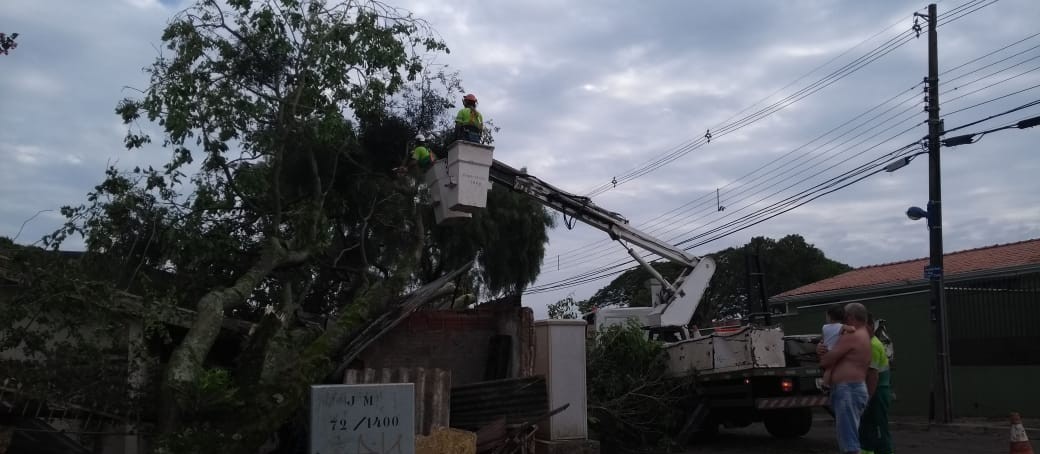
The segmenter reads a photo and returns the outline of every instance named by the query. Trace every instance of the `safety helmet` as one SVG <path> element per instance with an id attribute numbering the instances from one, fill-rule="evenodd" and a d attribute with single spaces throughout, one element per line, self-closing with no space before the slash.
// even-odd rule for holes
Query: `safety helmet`
<path id="1" fill-rule="evenodd" d="M 472 94 L 468 94 L 463 97 L 464 102 L 465 101 L 467 101 L 475 103 L 477 102 L 477 98 Z"/>
<path id="2" fill-rule="evenodd" d="M 419 142 L 421 142 L 425 141 L 425 136 L 422 134 L 420 133 L 415 136 L 415 140 Z"/>

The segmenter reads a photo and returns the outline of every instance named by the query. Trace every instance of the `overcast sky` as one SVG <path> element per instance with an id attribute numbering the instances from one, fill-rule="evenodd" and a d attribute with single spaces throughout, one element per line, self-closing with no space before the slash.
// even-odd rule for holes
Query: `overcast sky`
<path id="1" fill-rule="evenodd" d="M 626 216 L 635 225 L 674 243 L 715 230 L 729 234 L 690 251 L 701 255 L 745 242 L 753 236 L 799 233 L 835 260 L 859 266 L 923 257 L 929 253 L 925 225 L 905 218 L 906 207 L 927 204 L 927 162 L 924 156 L 895 173 L 882 173 L 739 232 L 729 223 L 874 160 L 921 138 L 926 132 L 921 81 L 927 71 L 926 33 L 838 80 L 824 78 L 911 28 L 915 9 L 923 12 L 928 3 L 907 1 L 551 1 L 401 0 L 398 4 L 430 22 L 452 49 L 434 61 L 460 71 L 466 89 L 479 97 L 481 111 L 498 125 L 495 158 L 580 195 L 701 138 L 709 128 L 717 128 L 713 141 L 664 161 L 662 167 L 593 197 L 596 204 Z M 19 47 L 0 61 L 0 234 L 30 243 L 60 225 L 59 206 L 81 202 L 111 161 L 124 167 L 165 162 L 166 151 L 127 152 L 121 144 L 126 131 L 112 110 L 127 86 L 142 87 L 147 80 L 140 70 L 154 59 L 163 25 L 186 2 L 149 0 L 5 0 L 0 32 L 19 32 Z M 963 67 L 957 66 L 1040 32 L 1040 1 L 1002 0 L 973 3 L 984 7 L 939 27 L 942 112 L 948 129 L 1040 99 L 1040 55 L 1040 35 Z M 1040 237 L 1040 160 L 1036 155 L 1040 128 L 992 133 L 976 144 L 943 150 L 944 242 L 948 252 Z M 569 231 L 561 221 L 551 237 L 540 286 L 627 259 L 623 249 L 598 231 L 579 224 Z M 824 80 L 833 83 L 747 126 L 721 135 L 718 129 Z M 570 295 L 585 299 L 609 279 L 524 297 L 540 318 L 546 304 Z M 975 132 L 1040 114 L 1038 105 L 952 134 Z M 971 0 L 938 2 L 940 15 Z M 692 245 L 717 236 L 710 234 L 683 244 Z M 716 209 L 716 189 L 725 211 Z"/>

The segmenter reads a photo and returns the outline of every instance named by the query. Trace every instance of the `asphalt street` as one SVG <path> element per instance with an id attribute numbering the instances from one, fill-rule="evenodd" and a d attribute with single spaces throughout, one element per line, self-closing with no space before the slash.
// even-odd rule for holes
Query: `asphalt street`
<path id="1" fill-rule="evenodd" d="M 767 453 L 784 454 L 837 453 L 833 422 L 817 420 L 809 434 L 799 439 L 779 440 L 769 435 L 760 423 L 741 429 L 722 429 L 716 439 L 691 445 L 688 454 L 743 453 Z M 1005 454 L 1009 452 L 1009 431 L 991 430 L 979 430 L 961 427 L 944 428 L 920 426 L 901 425 L 894 428 L 893 437 L 895 442 L 894 451 L 898 453 L 931 454 Z M 1040 453 L 1040 444 L 1031 436 L 1035 453 Z"/>

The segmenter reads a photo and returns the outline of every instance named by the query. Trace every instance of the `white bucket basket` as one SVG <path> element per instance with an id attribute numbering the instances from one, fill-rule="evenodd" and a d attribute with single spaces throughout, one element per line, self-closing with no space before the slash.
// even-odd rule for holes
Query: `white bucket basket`
<path id="1" fill-rule="evenodd" d="M 447 163 L 449 179 L 457 185 L 454 190 L 441 192 L 442 202 L 451 210 L 473 213 L 486 207 L 488 190 L 490 189 L 489 170 L 492 164 L 494 147 L 473 142 L 463 141 L 456 141 L 448 151 Z"/>
<path id="2" fill-rule="evenodd" d="M 424 176 L 424 180 L 430 191 L 435 217 L 437 224 L 450 223 L 458 223 L 467 220 L 473 216 L 469 213 L 452 210 L 444 202 L 445 198 L 455 198 L 451 193 L 457 192 L 458 185 L 454 183 L 453 179 L 449 176 L 447 163 L 443 161 L 438 161 L 427 170 Z"/>

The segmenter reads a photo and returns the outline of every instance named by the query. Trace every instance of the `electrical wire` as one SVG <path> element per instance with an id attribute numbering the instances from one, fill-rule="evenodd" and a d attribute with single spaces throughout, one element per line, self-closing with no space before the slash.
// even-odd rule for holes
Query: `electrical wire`
<path id="1" fill-rule="evenodd" d="M 564 279 L 530 288 L 523 293 L 528 294 L 533 294 L 556 290 L 564 288 L 568 288 L 585 283 L 591 282 L 622 273 L 627 270 L 627 266 L 635 262 L 635 260 L 630 260 L 610 265 L 586 272 Z M 850 177 L 863 172 L 864 164 L 855 169 L 833 178 L 823 183 L 817 185 L 816 188 L 830 188 L 833 184 L 828 185 L 828 183 L 844 181 Z M 895 151 L 887 153 L 883 157 L 870 161 L 875 164 L 885 158 L 889 158 L 900 150 L 905 149 L 916 144 L 916 142 Z M 804 191 L 797 196 L 804 196 L 804 194 L 811 194 L 811 192 Z M 689 250 L 696 246 L 691 246 L 684 249 Z M 645 254 L 643 258 L 648 257 L 652 254 Z M 786 202 L 792 198 L 789 198 L 779 203 Z M 681 243 L 676 245 L 679 246 L 686 243 Z M 835 192 L 833 190 L 826 193 Z M 691 241 L 698 238 L 694 237 Z M 778 206 L 775 203 L 773 207 Z"/>
<path id="2" fill-rule="evenodd" d="M 760 120 L 773 113 L 777 112 L 843 78 L 890 52 L 895 48 L 886 49 L 901 38 L 908 37 L 913 33 L 908 30 L 849 63 L 819 80 L 776 102 L 738 120 L 721 126 L 716 127 L 712 137 L 717 137 L 726 133 L 738 130 Z M 680 148 L 651 161 L 640 168 L 627 172 L 617 179 L 619 185 L 657 169 L 664 163 L 670 162 L 679 157 L 705 144 L 709 143 L 710 139 L 700 138 L 691 142 L 688 146 Z M 613 182 L 597 187 L 589 192 L 590 196 L 598 195 L 616 186 Z M 906 44 L 902 41 L 897 47 Z M 877 53 L 883 50 L 888 50 L 882 53 Z"/>
<path id="3" fill-rule="evenodd" d="M 972 126 L 1006 115 L 1038 105 L 1040 105 L 1040 99 L 1038 99 L 1003 112 L 986 117 L 982 119 L 949 129 L 943 130 L 943 135 Z"/>
<path id="4" fill-rule="evenodd" d="M 900 35 L 901 41 L 891 40 L 881 47 L 885 50 L 870 56 L 863 57 L 832 73 L 825 78 L 755 113 L 723 127 L 711 134 L 711 138 L 717 138 L 738 131 L 790 106 L 799 101 L 837 82 L 900 47 L 914 40 L 911 30 Z M 592 191 L 589 196 L 599 195 L 616 186 L 648 174 L 658 169 L 680 157 L 710 142 L 710 137 L 697 141 L 696 145 L 658 159 L 640 169 L 620 178 L 615 177 L 615 183 L 611 186 L 603 186 L 601 190 Z"/>
<path id="5" fill-rule="evenodd" d="M 1000 0 L 992 0 L 987 3 L 965 12 L 957 16 L 951 18 L 947 16 L 950 14 L 954 14 L 954 12 L 958 7 L 953 10 L 945 15 L 946 16 L 945 21 L 942 20 L 944 15 L 941 13 L 937 19 L 937 28 L 948 24 L 958 20 L 966 16 L 998 2 Z M 969 3 L 979 3 L 977 2 L 969 2 L 964 5 L 966 5 Z"/>
<path id="6" fill-rule="evenodd" d="M 982 70 L 996 65 L 997 64 L 1005 61 L 1035 49 L 1040 48 L 1039 44 L 1028 49 L 1024 50 L 1012 55 L 1005 58 L 981 67 L 977 69 L 967 73 L 961 75 L 949 80 L 943 81 L 946 85 L 966 76 Z M 1019 63 L 1020 64 L 1031 61 L 1037 57 L 1035 57 Z M 1003 69 L 1006 70 L 1018 65 L 1016 65 Z M 981 78 L 984 79 L 985 77 Z"/>
<path id="7" fill-rule="evenodd" d="M 968 110 L 987 104 L 1018 94 L 1040 87 L 1040 83 L 1002 96 L 985 101 L 966 107 L 949 112 L 945 114 L 946 117 Z"/>
<path id="8" fill-rule="evenodd" d="M 760 186 L 751 184 L 774 174 L 767 182 L 775 178 L 775 173 L 787 167 L 790 163 L 782 164 L 767 172 L 761 172 L 797 152 L 828 136 L 871 113 L 881 108 L 907 93 L 913 92 L 922 82 L 900 92 L 818 136 L 806 143 L 789 151 L 767 163 L 751 171 L 719 188 L 726 189 L 739 183 L 734 190 L 738 192 L 729 192 L 727 196 L 732 198 Z M 710 200 L 714 194 L 708 193 L 679 207 L 663 213 L 645 222 L 643 229 L 649 233 L 660 232 L 654 228 L 665 223 L 669 223 L 683 214 L 682 209 L 689 206 L 704 201 L 698 207 L 709 205 L 714 209 L 715 200 Z M 572 249 L 566 252 L 554 255 L 558 266 L 561 270 L 564 262 L 557 259 L 562 255 L 567 255 L 579 252 L 575 255 L 570 255 L 566 262 L 582 260 L 590 255 L 588 247 L 597 244 L 603 245 L 610 242 L 599 240 L 578 248 Z M 796 156 L 794 162 L 814 151 L 818 150 L 849 133 L 856 130 L 899 106 L 899 104 L 881 112 L 854 127 L 849 131 Z M 756 176 L 745 183 L 741 181 L 751 176 Z M 749 186 L 752 188 L 740 190 Z M 915 94 L 912 99 L 917 99 Z M 542 263 L 547 264 L 548 260 Z"/>
<path id="9" fill-rule="evenodd" d="M 733 221 L 728 222 L 722 226 L 716 227 L 704 233 L 696 235 L 675 243 L 677 245 L 687 244 L 705 235 L 733 225 L 772 209 L 779 204 L 785 203 L 794 198 L 802 197 L 811 192 L 832 181 L 836 178 L 841 178 L 846 175 L 859 171 L 863 165 L 845 173 L 803 191 L 779 202 L 775 202 L 771 205 Z M 860 152 L 862 154 L 897 138 L 919 126 L 922 123 L 918 123 Z M 889 161 L 894 153 L 905 150 L 913 146 L 918 145 L 919 141 L 915 141 L 898 149 L 893 152 L 887 153 L 870 161 L 866 165 L 873 164 L 881 160 Z M 755 202 L 758 203 L 779 194 L 784 190 L 792 188 L 798 184 L 807 181 L 809 177 L 800 181 Z M 812 176 L 818 176 L 822 171 Z"/>
<path id="10" fill-rule="evenodd" d="M 912 40 L 912 38 L 868 60 L 863 64 L 838 78 L 792 101 L 786 105 L 782 105 L 787 101 L 797 97 L 801 91 L 809 89 L 848 68 L 867 56 L 858 59 L 809 86 L 770 106 L 729 125 L 715 128 L 719 131 L 712 133 L 708 130 L 711 135 L 691 141 L 675 150 L 646 164 L 640 169 L 630 171 L 620 177 L 616 177 L 609 183 L 603 184 L 587 192 L 590 197 L 601 194 L 626 182 L 647 174 L 680 157 L 709 143 L 711 139 L 732 131 L 738 130 L 780 110 L 824 88 Z M 980 5 L 983 0 L 973 0 L 962 4 L 945 13 L 939 15 L 939 19 L 945 19 L 936 26 L 945 25 L 955 21 L 997 2 L 999 0 L 993 0 Z M 877 51 L 898 40 L 904 34 L 914 33 L 911 29 L 871 51 L 867 55 Z M 792 85 L 807 76 L 803 76 L 784 87 Z M 897 22 L 874 36 L 876 36 L 898 24 Z M 860 47 L 863 41 L 852 48 Z M 754 118 L 761 114 L 761 118 Z M 741 113 L 749 109 L 745 108 Z M 863 42 L 871 40 L 872 37 Z"/>
<path id="11" fill-rule="evenodd" d="M 1036 71 L 1040 71 L 1040 66 L 1036 66 L 1034 69 L 1022 72 L 1003 80 L 1000 80 L 992 83 L 981 88 L 974 89 L 964 94 L 945 101 L 946 104 L 953 103 L 961 99 L 966 98 L 979 92 L 995 86 L 1018 78 Z"/>
<path id="12" fill-rule="evenodd" d="M 842 153 L 828 157 L 827 153 L 851 142 L 916 108 L 919 103 L 915 103 L 875 125 L 839 143 L 833 144 L 838 140 L 859 129 L 870 124 L 878 118 L 905 104 L 908 100 L 897 104 L 875 115 L 846 132 L 803 152 L 791 160 L 737 187 L 727 194 L 728 200 L 727 205 L 733 206 L 754 196 L 754 192 L 742 198 L 739 197 L 761 187 L 763 192 L 779 186 L 773 181 L 787 177 L 795 177 L 816 167 L 820 164 L 839 157 Z M 759 170 L 778 162 L 796 152 L 803 149 L 836 131 L 887 104 L 901 95 L 914 91 L 918 85 L 899 93 L 806 143 L 788 152 L 741 178 L 754 174 Z M 691 220 L 690 217 L 706 211 L 712 213 L 717 212 L 713 201 L 708 202 L 712 205 L 705 210 L 688 210 L 684 213 L 673 210 L 658 216 L 664 222 L 668 222 L 672 225 L 665 225 L 663 229 L 644 229 L 651 233 L 663 235 L 673 232 L 682 225 L 673 221 L 682 216 L 685 224 L 707 217 L 703 216 Z M 887 128 L 853 145 L 855 147 L 910 119 L 905 118 L 900 122 Z M 574 261 L 586 261 L 601 257 L 604 253 L 591 257 L 586 253 L 573 258 Z M 819 154 L 810 155 L 829 145 L 834 145 Z M 783 170 L 787 167 L 802 162 L 801 166 Z M 821 161 L 811 167 L 806 165 L 814 161 Z M 740 180 L 736 180 L 723 187 L 727 187 Z M 607 254 L 617 250 L 606 250 Z M 915 94 L 912 100 L 917 99 Z M 560 267 L 562 272 L 562 261 Z"/>
<path id="13" fill-rule="evenodd" d="M 1002 126 L 978 132 L 952 137 L 942 140 L 942 145 L 949 147 L 976 143 L 982 139 L 985 135 L 995 132 L 1012 129 L 1024 129 L 1037 126 L 1040 126 L 1040 116 L 1036 116 L 1027 118 Z"/>
<path id="14" fill-rule="evenodd" d="M 616 267 L 609 266 L 604 268 L 595 269 L 591 271 L 574 276 L 573 279 L 580 280 L 590 277 L 595 276 Z M 904 133 L 917 126 L 916 125 L 895 135 L 867 149 L 860 153 L 861 154 L 883 144 Z M 568 280 L 562 280 L 551 284 L 562 284 L 566 287 Z M 883 159 L 887 158 L 888 153 L 880 158 L 875 159 Z M 634 262 L 631 260 L 623 263 L 629 264 Z M 608 275 L 603 275 L 599 278 L 606 277 Z M 816 176 L 818 175 L 823 172 L 817 172 Z M 879 134 L 875 134 L 875 135 L 871 137 L 875 137 Z M 803 181 L 807 181 L 809 179 L 803 179 Z M 864 141 L 861 141 L 857 146 Z M 902 122 L 905 123 L 905 120 Z"/>
<path id="15" fill-rule="evenodd" d="M 942 76 L 955 71 L 966 66 L 1008 49 L 1038 36 L 1040 36 L 1040 32 L 1038 32 L 1002 47 L 976 58 L 944 71 L 940 72 L 940 76 Z"/>
<path id="16" fill-rule="evenodd" d="M 620 274 L 628 270 L 627 266 L 635 263 L 635 259 L 604 267 L 569 278 L 529 289 L 524 294 L 537 294 L 575 286 Z M 867 175 L 840 186 L 834 187 L 834 183 L 824 185 L 825 191 L 799 203 L 789 206 L 762 219 L 757 220 L 741 227 L 719 235 L 715 237 L 687 247 L 683 249 L 687 251 L 745 229 L 792 210 L 809 202 L 858 182 L 883 170 L 882 168 Z M 861 166 L 853 172 L 845 176 L 830 180 L 834 182 L 840 182 L 861 174 L 868 168 Z M 893 153 L 889 153 L 882 158 L 888 158 Z M 645 254 L 643 258 L 648 258 L 651 254 Z M 878 159 L 871 162 L 876 163 L 882 160 Z"/>
<path id="17" fill-rule="evenodd" d="M 1009 113 L 1024 108 L 1029 107 L 1033 104 L 1027 104 L 1025 105 L 1020 107 L 1005 113 Z M 604 255 L 604 253 L 600 253 L 600 255 L 596 257 L 592 258 L 593 259 L 602 258 Z M 606 252 L 608 256 L 611 251 L 607 250 Z M 989 118 L 984 118 L 983 121 L 985 121 L 985 119 L 991 119 L 991 117 L 987 117 Z M 675 230 L 674 226 L 673 225 L 673 229 L 670 230 L 670 232 Z M 993 115 L 992 117 L 998 116 L 1001 114 L 996 114 L 998 115 Z M 991 102 L 996 100 L 991 100 L 987 102 Z M 981 105 L 985 103 L 983 103 L 978 104 Z M 1006 98 L 1004 97 L 999 97 L 1002 98 Z M 674 218 L 674 216 L 671 217 Z M 703 198 L 705 197 L 700 197 Z M 739 211 L 741 210 L 736 210 Z"/>
<path id="18" fill-rule="evenodd" d="M 1003 50 L 1007 49 L 1011 47 L 1034 37 L 1040 35 L 1040 33 L 1031 35 L 1018 41 L 1014 42 L 980 57 L 978 57 L 968 62 L 962 64 L 944 72 L 944 74 L 952 72 L 963 67 L 997 53 Z M 986 67 L 990 67 L 997 64 L 1024 53 L 1036 48 L 1040 46 L 1034 46 L 1034 47 L 1005 58 L 993 63 L 988 66 L 981 68 L 975 70 L 969 73 L 960 75 L 952 80 L 956 80 L 962 78 L 986 68 Z M 944 25 L 959 19 L 973 12 L 995 3 L 997 2 L 994 0 L 980 6 L 951 19 L 945 21 L 941 24 Z M 579 276 L 595 277 L 597 274 L 601 274 L 603 271 L 598 271 L 594 270 L 594 271 L 580 275 Z M 995 83 L 976 91 L 968 94 L 972 94 L 985 89 L 1014 78 L 1012 77 L 1000 82 Z M 995 101 L 996 99 L 988 101 L 981 103 L 974 106 L 971 106 L 967 108 L 956 111 L 953 113 L 969 109 L 986 103 Z M 710 194 L 708 194 L 693 201 L 694 202 L 704 200 L 710 198 Z M 957 88 L 962 88 L 962 87 L 986 78 L 992 76 L 991 75 L 975 80 L 977 81 L 970 82 Z M 1006 95 L 1000 98 L 1010 96 L 1026 90 L 1020 90 L 1019 92 L 1013 93 L 1010 95 Z M 964 5 L 978 4 L 980 2 L 969 2 Z M 1004 69 L 1000 71 L 995 72 L 994 74 L 1004 71 L 1011 68 L 1011 67 Z M 1024 61 L 1012 66 L 1012 67 L 1021 65 Z M 683 207 L 691 204 L 691 202 L 687 202 L 689 203 L 683 205 Z M 659 215 L 656 219 L 660 218 L 665 215 Z M 556 254 L 557 258 L 562 254 Z M 789 86 L 798 81 L 796 81 L 788 85 Z M 634 261 L 629 261 L 625 263 L 631 263 Z M 953 14 L 952 10 L 951 12 L 947 14 Z M 811 70 L 807 75 L 812 73 Z M 747 107 L 744 111 L 748 110 Z M 1030 87 L 1031 89 L 1036 87 Z M 761 168 L 765 167 L 767 166 L 762 166 Z M 613 268 L 612 266 L 607 268 Z M 1029 59 L 1025 61 L 1030 61 Z M 697 140 L 693 142 L 698 142 Z M 615 272 L 611 274 L 616 274 Z M 804 78 L 805 76 L 801 77 Z M 733 182 L 729 183 L 732 184 Z"/>

